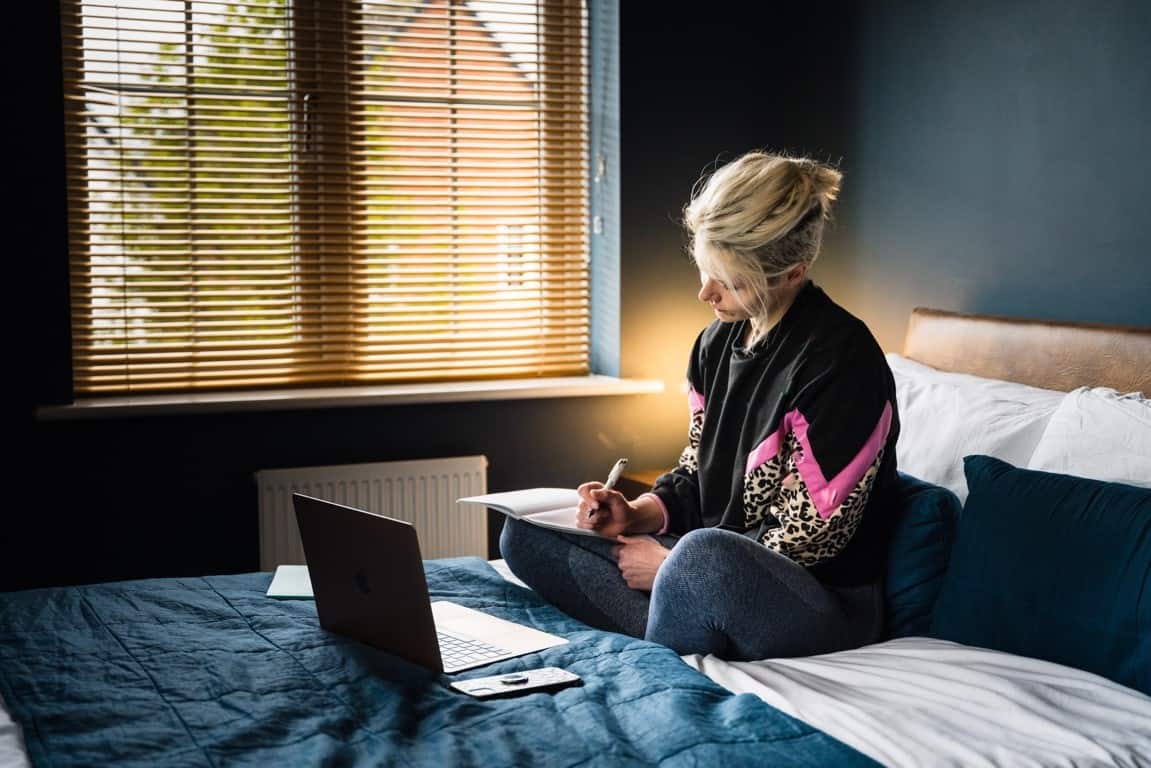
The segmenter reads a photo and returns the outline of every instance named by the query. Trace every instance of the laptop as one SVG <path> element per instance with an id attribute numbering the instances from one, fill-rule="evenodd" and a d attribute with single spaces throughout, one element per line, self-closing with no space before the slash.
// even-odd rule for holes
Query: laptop
<path id="1" fill-rule="evenodd" d="M 566 639 L 448 602 L 430 600 L 415 527 L 410 523 L 294 492 L 292 498 L 321 626 L 329 631 L 348 636 L 438 672 L 452 673 L 568 643 Z"/>

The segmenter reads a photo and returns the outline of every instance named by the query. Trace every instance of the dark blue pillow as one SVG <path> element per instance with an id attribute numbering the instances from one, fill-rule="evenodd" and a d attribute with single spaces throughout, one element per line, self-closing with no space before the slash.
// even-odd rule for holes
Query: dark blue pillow
<path id="1" fill-rule="evenodd" d="M 1151 489 L 1015 468 L 989 456 L 968 456 L 964 461 L 969 494 L 961 516 L 950 563 L 933 615 L 931 634 L 935 637 L 1046 660 L 1090 671 L 1151 695 Z"/>
<path id="2" fill-rule="evenodd" d="M 885 501 L 890 505 L 893 516 L 893 528 L 889 546 L 885 583 L 885 638 L 925 635 L 929 632 L 932 609 L 939 593 L 947 566 L 961 505 L 957 496 L 949 490 L 900 472 L 897 482 Z"/>

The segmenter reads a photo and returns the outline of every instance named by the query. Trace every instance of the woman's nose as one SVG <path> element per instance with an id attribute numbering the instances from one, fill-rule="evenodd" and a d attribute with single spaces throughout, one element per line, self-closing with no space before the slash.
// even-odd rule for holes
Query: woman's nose
<path id="1" fill-rule="evenodd" d="M 701 302 L 709 303 L 716 297 L 716 288 L 714 280 L 709 279 L 704 282 L 698 294 L 698 297 Z"/>

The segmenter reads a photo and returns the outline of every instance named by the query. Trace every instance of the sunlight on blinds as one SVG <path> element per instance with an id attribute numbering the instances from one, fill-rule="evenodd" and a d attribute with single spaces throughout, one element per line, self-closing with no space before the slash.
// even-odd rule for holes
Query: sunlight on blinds
<path id="1" fill-rule="evenodd" d="M 588 371 L 587 109 L 586 10 L 579 2 L 328 2 L 295 4 L 283 1 L 66 0 L 64 7 L 74 379 L 77 394 L 89 394 L 580 374 Z"/>

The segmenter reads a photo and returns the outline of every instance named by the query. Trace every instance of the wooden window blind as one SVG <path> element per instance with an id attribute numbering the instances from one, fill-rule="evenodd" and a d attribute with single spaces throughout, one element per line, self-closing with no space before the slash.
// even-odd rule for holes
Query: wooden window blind
<path id="1" fill-rule="evenodd" d="M 589 353 L 588 238 L 587 12 L 579 0 L 338 2 L 334 0 L 63 0 L 74 391 L 89 396 L 247 388 L 587 374 Z"/>

